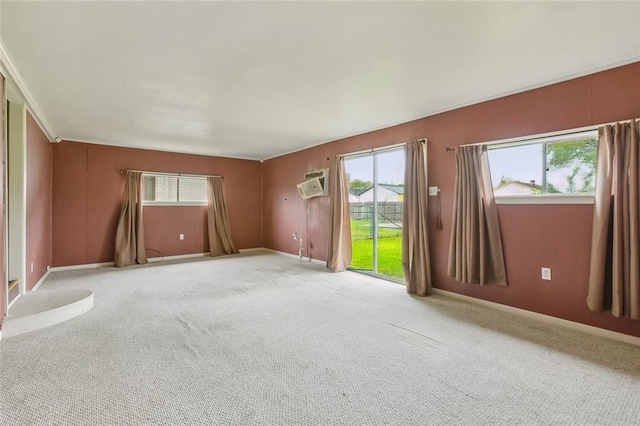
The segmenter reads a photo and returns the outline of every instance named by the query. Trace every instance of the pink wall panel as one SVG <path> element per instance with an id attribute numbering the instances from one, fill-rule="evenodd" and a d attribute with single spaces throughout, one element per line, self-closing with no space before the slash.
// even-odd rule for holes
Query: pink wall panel
<path id="1" fill-rule="evenodd" d="M 145 241 L 148 257 L 157 257 L 209 252 L 207 225 L 207 206 L 197 207 L 159 206 L 153 206 L 144 208 L 145 228 Z M 184 240 L 179 239 L 179 234 L 184 234 Z M 177 216 L 180 220 L 176 221 Z"/>
<path id="2" fill-rule="evenodd" d="M 123 189 L 125 180 L 124 175 L 119 173 L 119 165 L 127 155 L 121 155 L 118 150 L 108 149 L 103 146 L 89 146 L 87 150 L 87 173 L 86 177 L 87 189 L 85 194 L 86 204 L 86 250 L 85 255 L 88 263 L 113 261 L 114 252 L 114 241 L 117 223 L 121 207 Z"/>
<path id="3" fill-rule="evenodd" d="M 261 162 L 133 149 L 80 143 L 64 142 L 54 146 L 53 192 L 54 196 L 53 211 L 54 233 L 53 244 L 55 266 L 71 265 L 113 261 L 114 239 L 121 204 L 125 177 L 119 170 L 132 169 L 165 172 L 200 174 L 218 174 L 224 176 L 223 186 L 229 211 L 232 235 L 238 248 L 262 247 L 262 177 Z M 148 238 L 147 247 L 169 255 L 198 253 L 208 250 L 207 231 L 203 217 L 203 207 L 145 207 L 145 234 Z M 180 242 L 177 238 L 179 233 L 185 233 L 185 240 Z M 156 252 L 150 249 L 148 255 L 154 258 Z"/>
<path id="4" fill-rule="evenodd" d="M 605 123 L 624 119 L 639 118 L 638 111 L 640 103 L 640 99 L 638 95 L 640 92 L 640 62 L 631 65 L 595 74 L 591 77 L 592 87 L 592 95 L 593 101 L 591 105 L 592 111 L 592 120 L 596 123 Z"/>
<path id="5" fill-rule="evenodd" d="M 51 217 L 52 195 L 52 152 L 51 145 L 48 140 L 29 113 L 27 113 L 27 150 L 26 215 L 26 285 L 27 291 L 32 290 L 35 285 L 46 272 L 48 266 L 52 265 L 52 248 Z"/>
<path id="6" fill-rule="evenodd" d="M 53 146 L 53 191 L 52 224 L 53 266 L 71 265 L 88 263 L 86 254 L 87 242 L 87 162 L 88 144 L 75 144 L 61 143 Z"/>
<path id="7" fill-rule="evenodd" d="M 447 277 L 447 262 L 452 210 L 452 197 L 455 175 L 455 158 L 453 152 L 446 152 L 445 148 L 471 143 L 557 131 L 640 116 L 640 62 L 635 64 L 443 113 L 393 127 L 332 142 L 321 146 L 269 160 L 264 163 L 264 215 L 265 247 L 296 254 L 298 246 L 291 237 L 291 232 L 298 232 L 313 245 L 312 254 L 315 258 L 326 260 L 328 233 L 328 202 L 326 198 L 308 202 L 309 231 L 307 235 L 303 202 L 295 192 L 295 184 L 300 181 L 304 172 L 328 163 L 326 157 L 388 145 L 424 137 L 428 138 L 429 185 L 440 187 L 444 229 L 438 232 L 434 225 L 435 198 L 430 198 L 430 244 L 434 287 L 633 335 L 640 336 L 640 323 L 617 318 L 608 313 L 594 314 L 586 308 L 586 281 L 588 277 L 592 205 L 499 205 L 499 210 L 509 285 L 505 287 L 462 284 Z M 541 266 L 552 267 L 553 280 L 549 283 L 540 279 Z"/>
<path id="8" fill-rule="evenodd" d="M 4 283 L 5 277 L 5 227 L 2 225 L 0 228 L 0 276 L 3 282 L 0 286 L 0 331 L 2 327 L 3 320 L 6 315 L 5 308 L 5 303 L 6 283 Z M 2 104 L 0 107 L 0 176 L 4 176 L 5 168 L 5 141 L 4 136 L 6 104 L 4 100 L 4 76 L 0 73 L 0 99 Z M 0 184 L 0 224 L 4 225 L 5 205 L 5 193 L 4 180 Z"/>
<path id="9" fill-rule="evenodd" d="M 459 144 L 473 143 L 514 137 L 580 127 L 591 124 L 590 120 L 591 100 L 590 90 L 591 84 L 589 76 L 569 81 L 474 105 L 447 113 L 457 115 Z"/>

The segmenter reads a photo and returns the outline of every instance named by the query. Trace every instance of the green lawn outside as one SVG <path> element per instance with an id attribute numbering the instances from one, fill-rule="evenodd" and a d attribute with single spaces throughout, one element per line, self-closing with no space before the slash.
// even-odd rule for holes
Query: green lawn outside
<path id="1" fill-rule="evenodd" d="M 394 278 L 402 279 L 403 277 L 401 258 L 402 230 L 397 228 L 378 227 L 378 274 Z M 373 244 L 371 222 L 364 220 L 351 220 L 352 242 L 352 261 L 350 266 L 355 269 L 372 270 L 373 256 Z"/>

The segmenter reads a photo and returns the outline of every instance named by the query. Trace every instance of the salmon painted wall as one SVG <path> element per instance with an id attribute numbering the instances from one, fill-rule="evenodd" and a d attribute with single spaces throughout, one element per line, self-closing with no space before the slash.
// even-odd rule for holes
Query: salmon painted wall
<path id="1" fill-rule="evenodd" d="M 297 231 L 310 246 L 309 254 L 316 259 L 326 260 L 329 220 L 328 197 L 312 199 L 305 205 L 296 192 L 296 186 L 306 171 L 328 166 L 331 156 L 423 138 L 428 138 L 429 185 L 440 187 L 444 229 L 439 231 L 434 227 L 433 202 L 430 207 L 431 213 L 430 245 L 434 287 L 640 337 L 640 322 L 614 318 L 610 313 L 591 313 L 586 306 L 586 286 L 589 269 L 590 236 L 593 205 L 498 205 L 509 285 L 505 287 L 462 284 L 450 279 L 446 273 L 452 211 L 452 200 L 455 171 L 455 153 L 445 151 L 445 147 L 556 131 L 640 117 L 640 62 L 626 66 L 443 113 L 389 128 L 340 140 L 295 153 L 269 160 L 264 163 L 264 247 L 296 254 L 299 247 L 291 235 Z M 553 281 L 549 282 L 540 280 L 541 266 L 552 267 Z"/>
<path id="2" fill-rule="evenodd" d="M 0 207 L 0 276 L 2 281 L 0 285 L 0 329 L 1 331 L 3 321 L 6 315 L 5 308 L 6 287 L 5 276 L 5 229 L 4 225 L 5 205 L 5 187 L 4 183 L 5 161 L 5 131 L 6 103 L 4 93 L 4 77 L 0 72 L 0 100 L 2 104 L 0 107 L 0 157 Z"/>
<path id="3" fill-rule="evenodd" d="M 26 282 L 27 291 L 31 290 L 47 271 L 47 267 L 52 265 L 51 219 L 52 215 L 52 146 L 31 115 L 27 111 L 26 150 L 27 154 L 26 163 L 27 172 L 26 193 Z"/>
<path id="4" fill-rule="evenodd" d="M 125 178 L 119 171 L 128 169 L 197 174 L 219 174 L 224 176 L 223 186 L 229 212 L 232 237 L 238 248 L 262 247 L 262 225 L 261 162 L 115 147 L 66 141 L 53 145 L 53 266 L 86 264 L 113 261 L 115 232 L 121 207 Z M 153 207 L 144 207 L 145 239 L 148 257 L 156 257 L 161 253 L 165 256 L 208 252 L 206 220 L 206 207 Z M 179 233 L 185 233 L 185 240 L 179 241 Z"/>

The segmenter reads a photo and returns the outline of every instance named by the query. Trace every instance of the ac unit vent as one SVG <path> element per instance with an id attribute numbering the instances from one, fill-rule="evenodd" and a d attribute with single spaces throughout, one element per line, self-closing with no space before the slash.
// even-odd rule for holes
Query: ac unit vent
<path id="1" fill-rule="evenodd" d="M 298 190 L 302 198 L 306 199 L 323 195 L 324 193 L 324 189 L 322 184 L 319 178 L 312 178 L 301 183 L 297 185 Z"/>
<path id="2" fill-rule="evenodd" d="M 319 170 L 313 171 L 305 173 L 304 180 L 306 181 L 315 178 L 319 179 L 321 186 L 322 184 L 323 192 L 321 195 L 329 195 L 328 186 L 329 182 L 328 181 L 328 175 L 329 169 L 321 169 Z"/>

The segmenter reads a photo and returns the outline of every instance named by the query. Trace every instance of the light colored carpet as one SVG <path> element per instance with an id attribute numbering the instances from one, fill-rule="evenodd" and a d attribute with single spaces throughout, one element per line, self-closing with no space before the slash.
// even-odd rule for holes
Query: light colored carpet
<path id="1" fill-rule="evenodd" d="M 42 288 L 90 288 L 95 294 L 95 308 L 85 315 L 53 327 L 0 342 L 0 424 L 5 425 L 198 425 L 338 425 L 517 425 L 627 425 L 640 424 L 640 348 L 560 328 L 438 296 L 419 298 L 407 296 L 403 286 L 350 272 L 331 274 L 322 267 L 265 251 L 221 259 L 206 258 L 181 263 L 60 272 L 52 274 Z"/>

